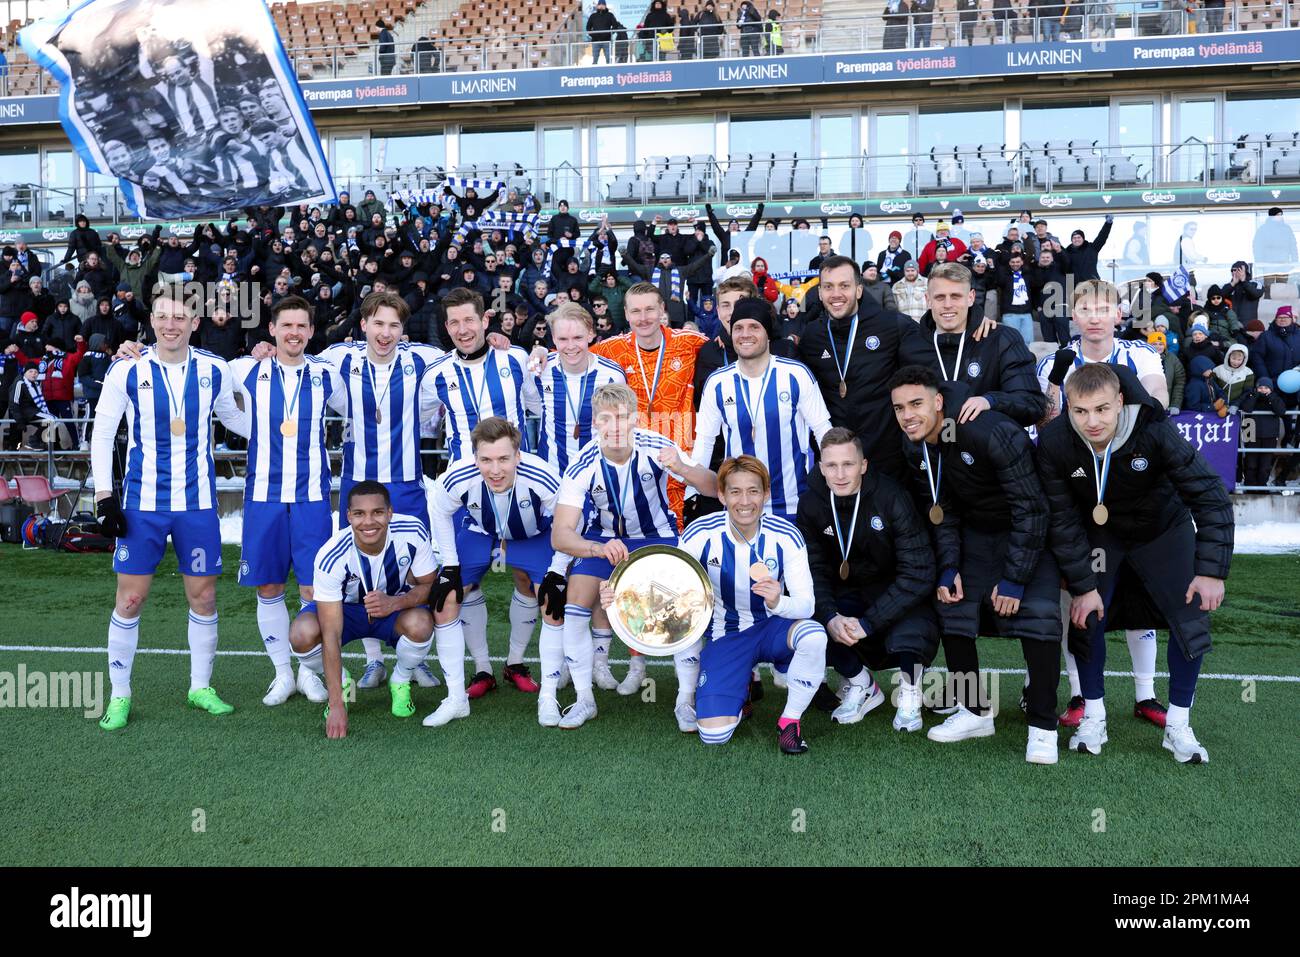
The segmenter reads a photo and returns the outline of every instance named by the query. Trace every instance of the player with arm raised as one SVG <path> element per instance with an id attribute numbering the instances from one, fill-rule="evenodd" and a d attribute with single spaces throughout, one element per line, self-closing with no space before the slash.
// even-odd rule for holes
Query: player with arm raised
<path id="1" fill-rule="evenodd" d="M 327 685 L 326 732 L 328 738 L 346 737 L 348 729 L 346 702 L 349 679 L 341 664 L 341 645 L 357 638 L 371 637 L 395 647 L 397 661 L 390 685 L 392 715 L 405 719 L 416 712 L 410 688 L 414 672 L 425 659 L 432 643 L 434 624 L 426 602 L 437 571 L 430 534 L 423 523 L 411 516 L 393 512 L 387 488 L 382 483 L 364 480 L 351 486 L 343 506 L 349 524 L 334 534 L 316 554 L 314 574 L 314 598 L 292 622 L 290 641 L 303 666 L 314 672 Z"/>
<path id="2" fill-rule="evenodd" d="M 117 582 L 115 606 L 107 632 L 111 698 L 99 727 L 117 731 L 128 724 L 131 704 L 131 675 L 138 642 L 139 617 L 170 536 L 178 559 L 189 610 L 188 638 L 191 660 L 188 705 L 219 716 L 234 711 L 210 686 L 219 628 L 214 594 L 222 563 L 212 440 L 212 413 L 232 432 L 248 435 L 248 416 L 235 405 L 231 368 L 220 357 L 188 345 L 200 321 L 184 301 L 180 288 L 160 287 L 149 314 L 157 344 L 140 359 L 115 361 L 107 373 L 96 412 L 91 458 L 97 512 L 104 534 L 117 538 L 114 560 Z M 118 426 L 125 415 L 129 438 L 121 500 L 113 488 L 113 455 Z"/>
<path id="3" fill-rule="evenodd" d="M 437 630 L 438 654 L 445 670 L 460 669 L 460 681 L 449 678 L 449 696 L 425 722 L 426 726 L 439 726 L 469 714 L 469 697 L 454 691 L 463 688 L 464 639 L 460 611 L 466 589 L 479 584 L 499 547 L 503 563 L 515 571 L 517 604 L 520 579 L 531 597 L 535 590 L 545 607 L 539 648 L 542 660 L 542 693 L 538 705 L 539 722 L 544 726 L 557 726 L 561 720 L 555 692 L 563 660 L 562 628 L 568 556 L 553 550 L 550 529 L 559 490 L 559 474 L 537 455 L 521 451 L 522 440 L 518 428 L 500 417 L 481 419 L 471 434 L 472 457 L 453 462 L 433 486 L 431 505 L 434 528 L 443 563 L 431 599 Z M 535 693 L 540 690 L 523 661 L 532 630 L 513 628 L 503 679 L 522 691 Z M 534 597 L 532 608 L 535 617 L 538 603 Z"/>
<path id="4" fill-rule="evenodd" d="M 599 583 L 608 579 L 615 567 L 639 547 L 657 544 L 678 544 L 677 518 L 670 505 L 668 487 L 670 471 L 710 491 L 714 486 L 714 474 L 685 458 L 674 442 L 655 432 L 637 427 L 638 411 L 636 395 L 628 385 L 608 384 L 597 389 L 592 400 L 597 441 L 584 448 L 562 477 L 552 530 L 554 550 L 573 556 L 564 611 L 563 647 L 578 701 L 566 710 L 558 726 L 572 729 L 597 716 L 592 687 L 593 648 L 590 632 L 591 610 L 599 600 Z M 698 646 L 675 654 L 674 661 L 679 685 L 674 714 L 683 733 L 695 732 L 694 690 L 699 670 Z"/>

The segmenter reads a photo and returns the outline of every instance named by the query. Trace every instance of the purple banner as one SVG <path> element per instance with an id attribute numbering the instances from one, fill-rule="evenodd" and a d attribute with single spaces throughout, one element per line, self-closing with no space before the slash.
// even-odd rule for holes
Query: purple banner
<path id="1" fill-rule="evenodd" d="M 1183 412 L 1170 418 L 1186 440 L 1203 455 L 1209 464 L 1220 476 L 1229 492 L 1235 491 L 1240 427 L 1240 415 L 1230 415 L 1222 419 L 1216 413 Z"/>

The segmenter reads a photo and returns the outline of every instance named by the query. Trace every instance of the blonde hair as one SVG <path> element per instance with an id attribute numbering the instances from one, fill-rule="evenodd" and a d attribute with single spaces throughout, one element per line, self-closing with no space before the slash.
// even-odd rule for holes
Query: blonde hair
<path id="1" fill-rule="evenodd" d="M 1110 305 L 1118 307 L 1120 299 L 1118 289 L 1112 284 L 1102 279 L 1084 280 L 1075 287 L 1072 298 L 1072 305 L 1076 304 L 1083 298 L 1087 297 L 1104 300 Z"/>
<path id="2" fill-rule="evenodd" d="M 569 301 L 561 304 L 549 315 L 548 320 L 553 331 L 556 323 L 563 320 L 567 320 L 581 323 L 589 334 L 594 333 L 594 321 L 591 315 L 583 306 L 576 302 Z"/>
<path id="3" fill-rule="evenodd" d="M 633 389 L 624 383 L 609 383 L 596 388 L 592 397 L 592 404 L 593 412 L 598 409 L 607 409 L 624 408 L 634 413 L 638 411 L 639 404 L 637 396 Z"/>
<path id="4" fill-rule="evenodd" d="M 931 283 L 936 280 L 945 280 L 961 284 L 968 288 L 971 288 L 971 274 L 968 268 L 959 262 L 949 261 L 934 265 L 927 280 Z"/>

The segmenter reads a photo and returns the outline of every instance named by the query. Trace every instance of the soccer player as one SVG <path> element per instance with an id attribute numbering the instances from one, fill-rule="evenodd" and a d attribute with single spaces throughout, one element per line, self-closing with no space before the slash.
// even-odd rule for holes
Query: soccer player
<path id="1" fill-rule="evenodd" d="M 393 512 L 388 490 L 383 483 L 364 480 L 351 486 L 344 504 L 348 525 L 335 533 L 317 553 L 313 576 L 315 597 L 294 620 L 289 638 L 302 666 L 323 678 L 328 692 L 325 714 L 327 738 L 344 738 L 349 728 L 345 701 L 349 679 L 341 665 L 341 645 L 357 638 L 372 637 L 395 647 L 397 662 L 389 684 L 392 715 L 405 719 L 416 712 L 410 685 L 415 669 L 425 660 L 433 640 L 434 621 L 426 605 L 437 567 L 428 530 L 418 518 Z M 455 665 L 443 659 L 439 654 L 452 690 L 464 684 L 452 682 Z"/>
<path id="2" fill-rule="evenodd" d="M 738 361 L 711 374 L 704 384 L 696 426 L 694 447 L 709 452 L 721 431 L 725 458 L 751 454 L 771 464 L 770 491 L 764 507 L 792 521 L 812 463 L 810 433 L 819 441 L 830 428 L 830 416 L 814 377 L 800 361 L 774 357 L 770 348 L 775 336 L 776 315 L 771 305 L 762 298 L 742 298 L 735 304 L 730 323 L 730 335 Z"/>
<path id="3" fill-rule="evenodd" d="M 962 424 L 945 417 L 947 408 L 959 408 L 967 393 L 962 383 L 942 383 L 928 367 L 912 366 L 898 371 L 888 383 L 898 424 L 906 437 L 906 456 L 917 492 L 914 496 L 932 525 L 939 575 L 936 593 L 946 663 L 953 680 L 958 709 L 926 735 L 933 741 L 947 743 L 994 734 L 994 719 L 981 699 L 976 638 L 982 632 L 1020 639 L 1030 679 L 1025 692 L 1029 725 L 1026 760 L 1032 763 L 1056 764 L 1056 690 L 1059 679 L 1060 614 L 1058 565 L 1046 547 L 1049 527 L 1048 505 L 1034 466 L 1033 447 L 1028 433 L 1010 418 L 992 409 Z"/>
<path id="4" fill-rule="evenodd" d="M 233 381 L 251 425 L 247 461 L 239 583 L 258 589 L 257 622 L 265 648 L 275 668 L 275 676 L 262 703 L 279 706 L 298 690 L 314 703 L 326 701 L 326 689 L 314 672 L 300 666 L 295 685 L 288 639 L 290 622 L 285 600 L 285 584 L 291 567 L 295 573 L 302 607 L 311 601 L 315 556 L 335 531 L 330 501 L 331 473 L 325 442 L 326 406 L 341 407 L 343 378 L 327 360 L 304 354 L 314 332 L 314 307 L 299 296 L 286 296 L 273 307 L 268 327 L 276 345 L 275 358 L 237 358 L 230 363 Z"/>
<path id="5" fill-rule="evenodd" d="M 1063 385 L 1076 370 L 1090 363 L 1100 362 L 1125 367 L 1133 372 L 1147 393 L 1165 407 L 1169 404 L 1168 389 L 1160 356 L 1147 342 L 1115 338 L 1115 330 L 1122 317 L 1117 287 L 1101 279 L 1081 282 L 1074 290 L 1072 316 L 1081 334 L 1072 339 L 1066 348 L 1042 359 L 1037 369 L 1040 386 L 1048 398 L 1046 415 L 1049 421 L 1064 409 Z M 1155 696 L 1154 681 L 1157 644 L 1155 629 L 1127 629 L 1125 633 L 1131 658 L 1135 684 L 1134 716 L 1162 727 L 1166 724 L 1166 708 Z M 1077 663 L 1067 646 L 1065 657 L 1071 697 L 1060 723 L 1070 727 L 1077 726 L 1083 714 L 1084 702 Z"/>
<path id="6" fill-rule="evenodd" d="M 537 414 L 542 410 L 535 377 L 528 371 L 529 355 L 518 347 L 490 350 L 484 300 L 478 292 L 465 288 L 452 290 L 443 300 L 445 330 L 454 350 L 434 361 L 422 386 L 422 407 L 426 416 L 445 409 L 449 462 L 471 456 L 471 433 L 480 421 L 494 416 L 505 419 L 526 435 L 525 412 Z M 466 643 L 475 661 L 475 673 L 468 690 L 473 700 L 495 689 L 487 641 L 487 608 L 481 590 L 474 589 L 461 609 Z M 517 590 L 512 605 L 512 633 L 521 628 L 530 636 L 537 619 L 537 601 L 525 591 Z"/>
<path id="7" fill-rule="evenodd" d="M 445 645 L 449 659 L 458 662 L 463 673 L 464 637 L 459 613 L 466 589 L 478 585 L 492 562 L 494 550 L 500 548 L 503 562 L 514 571 L 516 591 L 511 610 L 511 638 L 503 679 L 524 692 L 537 693 L 540 689 L 523 660 L 531 634 L 532 620 L 522 627 L 517 610 L 520 594 L 527 595 L 535 621 L 540 596 L 546 605 L 539 645 L 543 661 L 543 684 L 538 706 L 539 722 L 546 726 L 558 725 L 560 717 L 555 695 L 563 654 L 562 625 L 568 556 L 556 553 L 551 546 L 550 529 L 559 489 L 559 474 L 540 457 L 521 451 L 522 437 L 517 427 L 498 416 L 482 419 L 471 433 L 472 457 L 453 462 L 433 486 L 431 506 L 435 537 L 439 543 L 443 564 L 431 598 L 440 657 Z M 450 695 L 424 723 L 434 727 L 469 714 L 469 696 L 453 693 L 465 683 L 449 680 Z M 468 519 L 457 524 L 454 518 L 463 511 Z"/>
<path id="8" fill-rule="evenodd" d="M 1234 526 L 1232 505 L 1220 477 L 1167 419 L 1157 399 L 1124 395 L 1117 373 L 1109 364 L 1093 363 L 1079 368 L 1065 383 L 1068 414 L 1048 423 L 1039 436 L 1038 467 L 1054 517 L 1059 519 L 1071 558 L 1061 564 L 1074 596 L 1069 614 L 1074 627 L 1087 631 L 1089 654 L 1079 666 L 1085 702 L 1084 714 L 1068 747 L 1080 753 L 1099 754 L 1108 737 L 1104 696 L 1105 632 L 1113 617 L 1148 616 L 1142 623 L 1169 629 L 1170 702 L 1162 744 L 1181 763 L 1206 763 L 1209 755 L 1190 729 L 1190 713 L 1203 656 L 1211 648 L 1209 613 L 1221 605 L 1233 550 Z M 1098 571 L 1093 558 L 1100 549 L 1107 559 Z"/>
<path id="9" fill-rule="evenodd" d="M 711 492 L 716 487 L 713 473 L 691 462 L 669 438 L 638 426 L 638 402 L 631 386 L 611 383 L 596 390 L 592 402 L 598 440 L 585 448 L 562 477 L 552 530 L 554 550 L 573 556 L 564 611 L 563 647 L 578 701 L 565 711 L 559 726 L 571 730 L 598 716 L 591 688 L 594 655 L 590 627 L 591 611 L 598 599 L 600 582 L 609 579 L 614 567 L 640 547 L 656 544 L 678 544 L 678 519 L 669 503 L 669 471 Z M 683 733 L 696 732 L 694 692 L 699 670 L 698 650 L 690 648 L 673 656 L 679 685 L 674 714 Z M 644 658 L 636 656 L 629 671 L 639 689 L 644 673 Z"/>
<path id="10" fill-rule="evenodd" d="M 701 651 L 695 704 L 700 738 L 706 744 L 726 744 L 745 715 L 751 670 L 762 661 L 788 675 L 787 703 L 777 724 L 779 749 L 786 754 L 802 754 L 809 749 L 801 734 L 801 718 L 825 674 L 827 639 L 824 627 L 809 619 L 814 607 L 813 586 L 804 539 L 793 523 L 777 515 L 764 513 L 770 485 L 765 465 L 752 455 L 743 455 L 725 460 L 718 473 L 718 494 L 726 509 L 697 520 L 686 529 L 680 547 L 698 560 L 708 573 L 714 593 L 714 615 Z M 601 603 L 607 608 L 615 598 L 608 582 L 601 583 Z"/>
<path id="11" fill-rule="evenodd" d="M 816 603 L 814 617 L 828 632 L 827 661 L 848 683 L 831 719 L 842 724 L 856 723 L 886 700 L 871 670 L 898 667 L 900 678 L 893 729 L 910 733 L 921 729 L 921 670 L 932 663 L 939 645 L 938 623 L 931 603 L 937 576 L 933 549 L 927 532 L 908 493 L 888 477 L 869 468 L 858 438 L 851 430 L 836 427 L 828 431 L 821 439 L 819 469 L 799 501 L 797 523 L 806 541 Z"/>
<path id="12" fill-rule="evenodd" d="M 131 708 L 131 673 L 138 642 L 139 617 L 170 536 L 178 559 L 189 610 L 188 640 L 192 657 L 188 705 L 218 716 L 233 712 L 233 707 L 220 699 L 210 684 L 218 637 L 215 591 L 222 564 L 212 443 L 212 414 L 234 433 L 248 435 L 248 416 L 237 408 L 233 392 L 233 376 L 224 359 L 188 345 L 200 322 L 184 301 L 180 288 L 163 286 L 156 295 L 149 315 L 157 345 L 141 359 L 116 361 L 108 371 L 96 410 L 91 459 L 98 515 L 104 534 L 117 538 L 114 560 L 117 583 L 115 606 L 107 632 L 111 699 L 99 726 L 108 731 L 125 728 Z M 113 489 L 113 455 L 118 427 L 124 415 L 127 419 L 128 447 L 120 502 Z"/>

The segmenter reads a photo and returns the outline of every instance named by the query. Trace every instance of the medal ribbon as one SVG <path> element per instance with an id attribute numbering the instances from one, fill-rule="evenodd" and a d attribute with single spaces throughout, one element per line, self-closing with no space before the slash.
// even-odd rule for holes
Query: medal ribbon
<path id="1" fill-rule="evenodd" d="M 594 370 L 582 374 L 579 380 L 578 399 L 576 403 L 572 400 L 568 384 L 569 374 L 560 367 L 565 397 L 567 406 L 573 419 L 573 424 L 575 428 L 580 426 L 581 411 L 589 384 L 594 382 Z"/>
<path id="2" fill-rule="evenodd" d="M 392 377 L 396 372 L 400 357 L 395 355 L 393 361 L 387 365 L 389 371 L 382 394 L 379 390 L 374 370 L 376 365 L 366 356 L 366 365 L 367 375 L 370 381 L 375 401 L 376 410 L 382 412 L 381 406 L 389 391 Z"/>
<path id="3" fill-rule="evenodd" d="M 764 397 L 775 363 L 770 359 L 762 378 L 752 405 L 750 401 L 748 380 L 741 374 L 739 378 L 743 394 L 742 398 L 751 423 L 751 436 L 755 435 L 757 426 L 758 414 L 761 410 Z"/>
<path id="4" fill-rule="evenodd" d="M 184 364 L 184 374 L 180 391 L 180 399 L 178 403 L 174 392 L 167 369 L 159 360 L 158 367 L 166 390 L 173 419 L 184 419 L 184 403 L 189 381 L 192 350 L 187 348 L 186 358 Z"/>
<path id="5" fill-rule="evenodd" d="M 474 381 L 472 367 L 468 366 L 461 367 L 464 371 L 467 387 L 463 393 L 467 406 L 472 403 L 471 410 L 475 417 L 476 422 L 482 419 L 479 411 L 482 403 L 482 396 L 487 382 L 489 360 L 484 359 L 483 368 L 483 375 L 477 387 L 474 391 L 474 397 L 470 399 L 470 391 L 474 386 Z"/>
<path id="6" fill-rule="evenodd" d="M 926 466 L 926 477 L 934 504 L 938 506 L 938 492 L 940 488 L 942 468 L 942 458 L 937 456 L 938 467 L 937 474 L 931 465 L 931 461 L 928 452 L 928 445 L 923 439 L 922 450 Z"/>
<path id="7" fill-rule="evenodd" d="M 1101 456 L 1093 452 L 1095 472 L 1094 476 L 1097 493 L 1097 499 L 1098 505 L 1103 504 L 1104 493 L 1108 480 L 1111 461 L 1113 440 L 1108 444 Z"/>
<path id="8" fill-rule="evenodd" d="M 848 554 L 854 536 L 859 513 L 861 486 L 855 495 L 853 515 L 847 540 L 843 537 L 835 501 L 835 494 L 831 492 L 831 504 L 833 523 L 838 545 L 844 562 L 848 561 Z"/>
<path id="9" fill-rule="evenodd" d="M 642 348 L 634 341 L 633 345 L 636 353 L 641 376 L 647 391 L 648 399 L 645 414 L 649 417 L 661 376 L 664 357 L 666 352 L 666 335 L 661 331 L 661 342 L 656 360 L 653 385 L 647 380 L 642 357 Z"/>
<path id="10" fill-rule="evenodd" d="M 960 378 L 961 363 L 966 337 L 965 332 L 959 333 L 959 346 L 957 352 L 953 375 L 949 377 L 946 370 L 938 344 L 938 338 L 939 332 L 936 331 L 933 338 L 933 343 L 936 354 L 942 375 L 945 381 L 956 381 Z"/>
<path id="11" fill-rule="evenodd" d="M 287 398 L 288 390 L 285 380 L 283 367 L 280 363 L 275 362 L 282 386 L 282 420 L 287 421 L 293 418 L 304 382 L 307 377 L 305 365 L 298 368 L 298 381 L 291 401 Z"/>
<path id="12" fill-rule="evenodd" d="M 508 529 L 508 519 L 515 502 L 517 485 L 511 487 L 509 499 L 506 510 L 506 521 L 502 521 L 501 515 L 497 508 L 496 495 L 485 480 L 484 486 L 495 523 L 497 536 L 503 543 L 506 537 L 505 533 Z"/>
<path id="13" fill-rule="evenodd" d="M 631 484 L 631 478 L 635 471 L 635 451 L 628 461 L 627 481 L 618 481 L 619 490 L 616 505 L 613 490 L 619 466 L 615 466 L 612 474 L 606 459 L 602 456 L 601 462 L 602 470 L 605 477 L 611 511 L 614 511 L 619 527 L 615 529 L 615 533 L 621 537 L 626 535 L 625 505 Z"/>
<path id="14" fill-rule="evenodd" d="M 855 314 L 851 324 L 849 334 L 845 357 L 842 367 L 840 362 L 834 336 L 831 319 L 827 317 L 827 331 L 834 362 L 842 384 L 845 383 L 857 332 L 858 324 L 858 316 Z"/>

